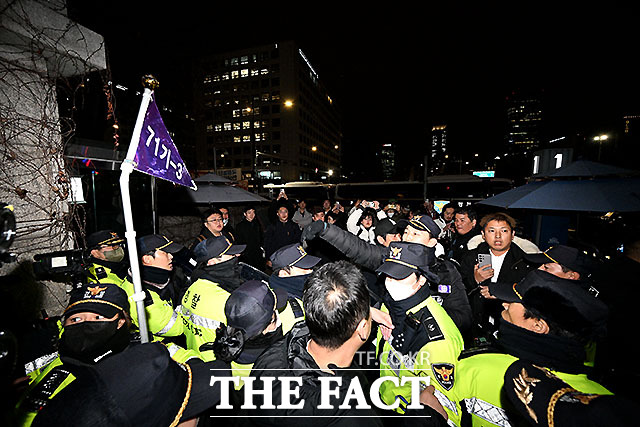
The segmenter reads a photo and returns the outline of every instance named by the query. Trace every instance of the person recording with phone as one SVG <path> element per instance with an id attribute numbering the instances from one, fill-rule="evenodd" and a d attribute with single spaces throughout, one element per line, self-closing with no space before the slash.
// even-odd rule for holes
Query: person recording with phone
<path id="1" fill-rule="evenodd" d="M 491 283 L 498 282 L 512 284 L 521 280 L 532 269 L 524 260 L 525 252 L 513 242 L 516 222 L 512 217 L 504 213 L 498 212 L 484 216 L 480 221 L 481 233 L 484 241 L 475 249 L 468 252 L 461 262 L 461 275 L 469 293 L 469 299 L 474 317 L 474 336 L 482 336 L 492 332 L 496 329 L 501 307 L 497 301 L 485 298 L 482 291 Z"/>
<path id="2" fill-rule="evenodd" d="M 381 209 L 378 201 L 369 202 L 364 199 L 351 213 L 347 221 L 347 230 L 351 233 L 368 242 L 373 245 L 376 245 L 375 227 L 378 221 L 387 217 L 385 212 Z"/>

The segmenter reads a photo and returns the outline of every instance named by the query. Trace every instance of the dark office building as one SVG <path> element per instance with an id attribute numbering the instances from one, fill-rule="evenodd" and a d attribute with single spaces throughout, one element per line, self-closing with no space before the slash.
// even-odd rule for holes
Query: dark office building
<path id="1" fill-rule="evenodd" d="M 261 183 L 306 180 L 320 181 L 327 180 L 332 172 L 333 176 L 340 176 L 340 157 L 342 138 L 340 119 L 337 109 L 313 67 L 300 48 L 293 42 L 281 42 L 208 57 L 201 61 L 196 89 L 197 127 L 196 135 L 197 145 L 198 169 L 223 173 L 235 169 L 242 178 L 252 182 L 257 174 Z"/>
<path id="2" fill-rule="evenodd" d="M 379 157 L 382 168 L 382 172 L 384 180 L 391 180 L 395 178 L 396 172 L 396 155 L 395 148 L 393 144 L 387 143 L 388 144 L 383 144 L 379 151 Z"/>
<path id="3" fill-rule="evenodd" d="M 514 92 L 506 99 L 507 117 L 507 148 L 514 153 L 523 153 L 540 147 L 541 143 L 542 109 L 542 102 L 539 95 L 534 94 Z"/>
<path id="4" fill-rule="evenodd" d="M 438 126 L 433 126 L 431 136 L 431 149 L 429 153 L 429 161 L 428 166 L 430 175 L 439 174 L 443 173 L 447 154 L 447 129 L 446 125 L 440 125 Z"/>

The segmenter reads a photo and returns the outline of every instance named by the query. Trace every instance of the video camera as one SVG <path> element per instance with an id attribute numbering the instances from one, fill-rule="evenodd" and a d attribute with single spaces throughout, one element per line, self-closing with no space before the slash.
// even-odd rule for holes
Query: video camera
<path id="1" fill-rule="evenodd" d="M 65 282 L 71 281 L 77 287 L 86 282 L 86 268 L 89 264 L 85 250 L 67 250 L 34 255 L 33 271 L 37 279 L 46 280 L 55 280 Z"/>

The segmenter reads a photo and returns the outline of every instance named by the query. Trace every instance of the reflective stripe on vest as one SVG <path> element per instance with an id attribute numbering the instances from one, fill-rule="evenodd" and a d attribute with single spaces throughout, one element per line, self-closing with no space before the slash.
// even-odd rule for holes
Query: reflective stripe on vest
<path id="1" fill-rule="evenodd" d="M 456 404 L 452 401 L 443 393 L 439 390 L 438 389 L 434 389 L 434 395 L 443 407 L 444 407 L 448 409 L 456 415 L 458 415 L 458 412 Z"/>
<path id="2" fill-rule="evenodd" d="M 208 329 L 215 330 L 220 326 L 221 322 L 219 321 L 202 316 L 192 313 L 190 309 L 181 305 L 176 308 L 188 321 L 197 326 L 203 327 Z"/>
<path id="3" fill-rule="evenodd" d="M 174 311 L 173 311 L 170 319 L 165 326 L 165 327 L 156 333 L 158 335 L 163 335 L 169 332 L 174 325 L 178 317 L 178 314 Z"/>
<path id="4" fill-rule="evenodd" d="M 58 352 L 53 352 L 55 353 L 48 354 L 40 357 L 30 362 L 26 363 L 24 367 L 26 376 L 34 371 L 42 368 L 47 365 L 58 357 Z"/>
<path id="5" fill-rule="evenodd" d="M 503 409 L 480 399 L 473 397 L 474 398 L 464 399 L 467 410 L 470 414 L 474 415 L 486 421 L 501 427 L 511 427 L 507 414 Z"/>

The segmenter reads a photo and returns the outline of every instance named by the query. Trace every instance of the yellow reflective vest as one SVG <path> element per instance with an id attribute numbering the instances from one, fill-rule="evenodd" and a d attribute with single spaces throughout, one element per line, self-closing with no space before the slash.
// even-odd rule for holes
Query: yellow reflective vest
<path id="1" fill-rule="evenodd" d="M 444 391 L 455 389 L 459 376 L 457 370 L 458 358 L 464 347 L 463 339 L 457 327 L 447 313 L 431 296 L 405 312 L 418 322 L 417 327 L 426 329 L 426 334 L 423 343 L 415 343 L 410 347 L 418 350 L 404 354 L 394 346 L 393 337 L 389 340 L 384 340 L 380 331 L 378 331 L 377 339 L 380 364 L 380 377 L 393 376 L 401 378 L 405 376 L 422 377 L 429 377 L 431 383 L 436 390 L 435 395 L 443 406 L 448 414 L 450 422 L 460 426 L 461 412 L 458 402 L 447 399 Z M 380 395 L 383 402 L 388 405 L 392 405 L 397 399 L 401 403 L 396 412 L 404 413 L 411 400 L 411 387 L 410 383 L 397 387 L 388 380 L 381 384 Z M 380 309 L 388 313 L 388 309 L 384 304 Z"/>
<path id="2" fill-rule="evenodd" d="M 509 427 L 513 425 L 508 413 L 509 405 L 507 395 L 503 391 L 505 373 L 511 364 L 518 359 L 512 355 L 499 353 L 481 353 L 460 360 L 458 364 L 458 375 L 455 389 L 446 393 L 449 398 L 464 403 L 472 421 L 473 427 L 488 426 Z M 551 371 L 555 375 L 580 392 L 592 394 L 610 395 L 612 393 L 596 382 L 589 380 L 585 374 L 569 374 L 555 371 Z"/>

